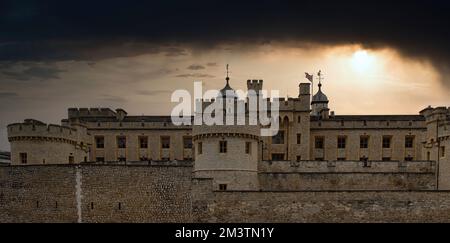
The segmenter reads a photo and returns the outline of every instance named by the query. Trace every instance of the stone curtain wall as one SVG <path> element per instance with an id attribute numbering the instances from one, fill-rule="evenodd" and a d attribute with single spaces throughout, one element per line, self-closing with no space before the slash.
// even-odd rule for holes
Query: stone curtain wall
<path id="1" fill-rule="evenodd" d="M 82 178 L 83 198 L 82 210 L 83 214 L 83 222 L 189 222 L 191 202 L 190 193 L 192 167 L 148 166 L 113 166 L 104 168 L 104 166 L 94 166 L 90 168 L 83 168 Z"/>
<path id="2" fill-rule="evenodd" d="M 45 166 L 8 166 L 0 167 L 0 222 L 450 222 L 450 191 L 418 190 L 373 191 L 369 190 L 351 191 L 294 191 L 286 192 L 264 191 L 213 191 L 211 179 L 191 179 L 192 166 L 81 165 L 47 165 Z"/>
<path id="3" fill-rule="evenodd" d="M 297 192 L 212 192 L 208 195 L 202 195 L 193 201 L 193 220 L 197 222 L 231 222 L 235 223 L 252 222 L 269 222 L 273 223 L 282 222 L 334 222 L 338 223 L 347 222 L 450 222 L 450 191 L 444 191 L 408 191 L 344 191 L 340 192 L 326 191 L 299 191 Z"/>
<path id="4" fill-rule="evenodd" d="M 72 166 L 48 166 L 16 166 L 0 167 L 0 222 L 77 222 L 77 213 L 75 197 L 75 187 L 76 183 L 75 179 L 76 167 Z"/>
<path id="5" fill-rule="evenodd" d="M 47 166 L 14 166 L 0 167 L 0 222 L 190 222 L 191 203 L 190 192 L 192 166 L 117 166 L 95 165 L 81 166 L 59 165 Z"/>
<path id="6" fill-rule="evenodd" d="M 399 172 L 395 173 L 383 172 L 377 172 L 373 173 L 365 172 L 354 172 L 350 173 L 342 172 L 293 172 L 289 173 L 259 173 L 259 187 L 264 191 L 287 191 L 310 190 L 432 190 L 436 188 L 436 178 L 435 173 L 430 172 L 426 173 L 415 173 Z"/>

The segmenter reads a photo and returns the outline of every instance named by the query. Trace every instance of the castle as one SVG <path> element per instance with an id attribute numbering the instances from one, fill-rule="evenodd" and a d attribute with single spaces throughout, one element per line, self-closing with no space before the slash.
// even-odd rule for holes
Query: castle
<path id="1" fill-rule="evenodd" d="M 56 217 L 37 215 L 29 207 L 43 207 L 41 202 L 30 196 L 22 195 L 24 191 L 35 193 L 32 189 L 47 195 L 42 201 L 51 198 L 65 202 L 68 211 L 64 211 L 61 221 L 106 222 L 114 221 L 191 222 L 317 222 L 346 221 L 350 222 L 421 221 L 450 221 L 450 167 L 450 157 L 447 150 L 450 146 L 450 107 L 428 107 L 413 115 L 337 115 L 329 109 L 330 103 L 319 80 L 317 92 L 311 97 L 311 83 L 299 83 L 298 98 L 277 98 L 279 105 L 279 131 L 273 136 L 260 136 L 261 125 L 216 125 L 197 124 L 180 126 L 173 124 L 170 116 L 130 116 L 122 109 L 112 110 L 108 108 L 70 108 L 61 125 L 50 125 L 31 119 L 8 125 L 8 138 L 11 144 L 11 166 L 0 166 L 2 198 L 0 204 L 9 207 L 11 213 L 3 216 L 5 221 L 26 220 L 18 208 L 31 214 L 36 221 L 60 221 Z M 248 98 L 241 101 L 231 87 L 227 76 L 225 86 L 214 100 L 201 100 L 201 108 L 190 120 L 207 111 L 206 107 L 220 100 L 236 108 L 240 102 L 248 108 Z M 258 94 L 263 85 L 263 80 L 247 80 L 247 89 Z M 225 119 L 236 119 L 237 109 L 230 112 L 224 107 Z M 5 197 L 27 203 L 19 207 Z M 148 193 L 155 196 L 150 199 L 140 195 L 139 190 Z M 256 210 L 261 207 L 273 213 L 269 215 Z M 71 184 L 66 189 L 58 183 L 63 181 Z M 386 213 L 378 214 L 375 208 L 384 209 Z M 268 98 L 263 100 L 270 107 L 272 103 Z M 50 192 L 41 191 L 48 186 Z M 130 209 L 125 215 L 123 207 Z M 249 110 L 244 110 L 246 118 Z"/>

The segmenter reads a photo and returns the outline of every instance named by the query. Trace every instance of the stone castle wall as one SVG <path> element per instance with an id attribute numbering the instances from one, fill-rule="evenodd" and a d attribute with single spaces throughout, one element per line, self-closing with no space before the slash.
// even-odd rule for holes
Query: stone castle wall
<path id="1" fill-rule="evenodd" d="M 0 222 L 190 222 L 190 207 L 191 166 L 129 166 L 85 165 L 79 166 L 61 165 L 45 166 L 14 166 L 0 167 Z"/>
<path id="2" fill-rule="evenodd" d="M 355 190 L 342 190 L 324 189 L 319 191 L 314 189 L 291 191 L 215 191 L 212 180 L 192 178 L 192 166 L 98 165 L 49 165 L 45 166 L 0 166 L 0 222 L 450 222 L 450 191 L 422 190 L 392 190 L 385 188 L 378 190 L 359 189 Z M 361 180 L 368 178 L 361 174 Z M 422 174 L 426 179 L 427 173 Z M 341 177 L 342 182 L 347 179 Z"/>
<path id="3" fill-rule="evenodd" d="M 288 191 L 303 190 L 430 190 L 436 188 L 436 161 L 411 161 L 407 162 L 393 161 L 370 161 L 366 162 L 360 161 L 301 161 L 297 162 L 285 161 L 261 161 L 259 164 L 259 183 L 260 187 L 263 191 L 270 190 Z"/>
<path id="4" fill-rule="evenodd" d="M 328 173 L 332 172 L 343 173 L 347 173 L 351 172 L 358 173 L 372 173 L 389 172 L 393 173 L 400 172 L 407 172 L 411 173 L 422 172 L 434 172 L 436 169 L 436 161 L 366 161 L 368 162 L 360 161 L 323 161 L 303 160 L 301 161 L 259 161 L 258 168 L 260 172 L 284 173 L 297 172 L 321 172 Z"/>
<path id="5" fill-rule="evenodd" d="M 261 222 L 282 223 L 311 222 L 315 223 L 328 222 L 342 223 L 375 222 L 450 222 L 450 191 L 437 191 L 433 190 L 427 191 L 416 190 L 412 191 L 386 190 L 351 190 L 341 191 L 329 190 L 317 191 L 311 190 L 289 191 L 212 191 L 212 180 L 203 179 L 201 180 L 193 179 L 192 216 L 194 222 L 250 223 Z"/>
<path id="6" fill-rule="evenodd" d="M 260 188 L 263 191 L 287 191 L 310 190 L 337 190 L 341 191 L 346 190 L 434 190 L 436 185 L 435 173 L 405 173 L 381 172 L 377 173 L 369 172 L 354 172 L 350 173 L 342 172 L 295 172 L 291 173 L 261 173 L 258 175 Z"/>

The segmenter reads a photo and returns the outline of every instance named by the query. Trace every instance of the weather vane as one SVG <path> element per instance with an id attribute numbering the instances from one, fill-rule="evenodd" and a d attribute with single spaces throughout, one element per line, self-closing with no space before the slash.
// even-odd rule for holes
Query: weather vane
<path id="1" fill-rule="evenodd" d="M 319 70 L 317 74 L 318 76 L 319 85 L 321 85 L 321 80 L 322 82 L 323 78 L 322 76 L 323 76 L 321 72 L 321 70 Z"/>

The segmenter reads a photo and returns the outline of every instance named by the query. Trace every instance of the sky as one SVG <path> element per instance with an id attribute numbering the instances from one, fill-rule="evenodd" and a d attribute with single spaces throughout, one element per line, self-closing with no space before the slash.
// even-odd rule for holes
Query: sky
<path id="1" fill-rule="evenodd" d="M 146 3 L 135 1 L 57 1 L 7 0 L 0 3 L 0 150 L 9 150 L 6 134 L 7 124 L 33 118 L 49 123 L 59 124 L 61 119 L 66 118 L 68 107 L 97 107 L 122 108 L 132 115 L 168 115 L 175 104 L 170 102 L 171 93 L 178 89 L 193 90 L 193 81 L 202 81 L 205 89 L 220 89 L 225 85 L 226 63 L 230 68 L 230 85 L 235 89 L 246 90 L 246 79 L 264 79 L 264 90 L 278 89 L 282 97 L 297 97 L 299 82 L 307 82 L 304 72 L 316 73 L 321 69 L 324 76 L 322 89 L 330 100 L 329 107 L 337 114 L 416 114 L 427 106 L 449 106 L 450 81 L 448 77 L 450 68 L 450 28 L 449 3 L 442 1 L 398 1 L 394 4 L 387 1 L 298 1 L 153 1 Z"/>

